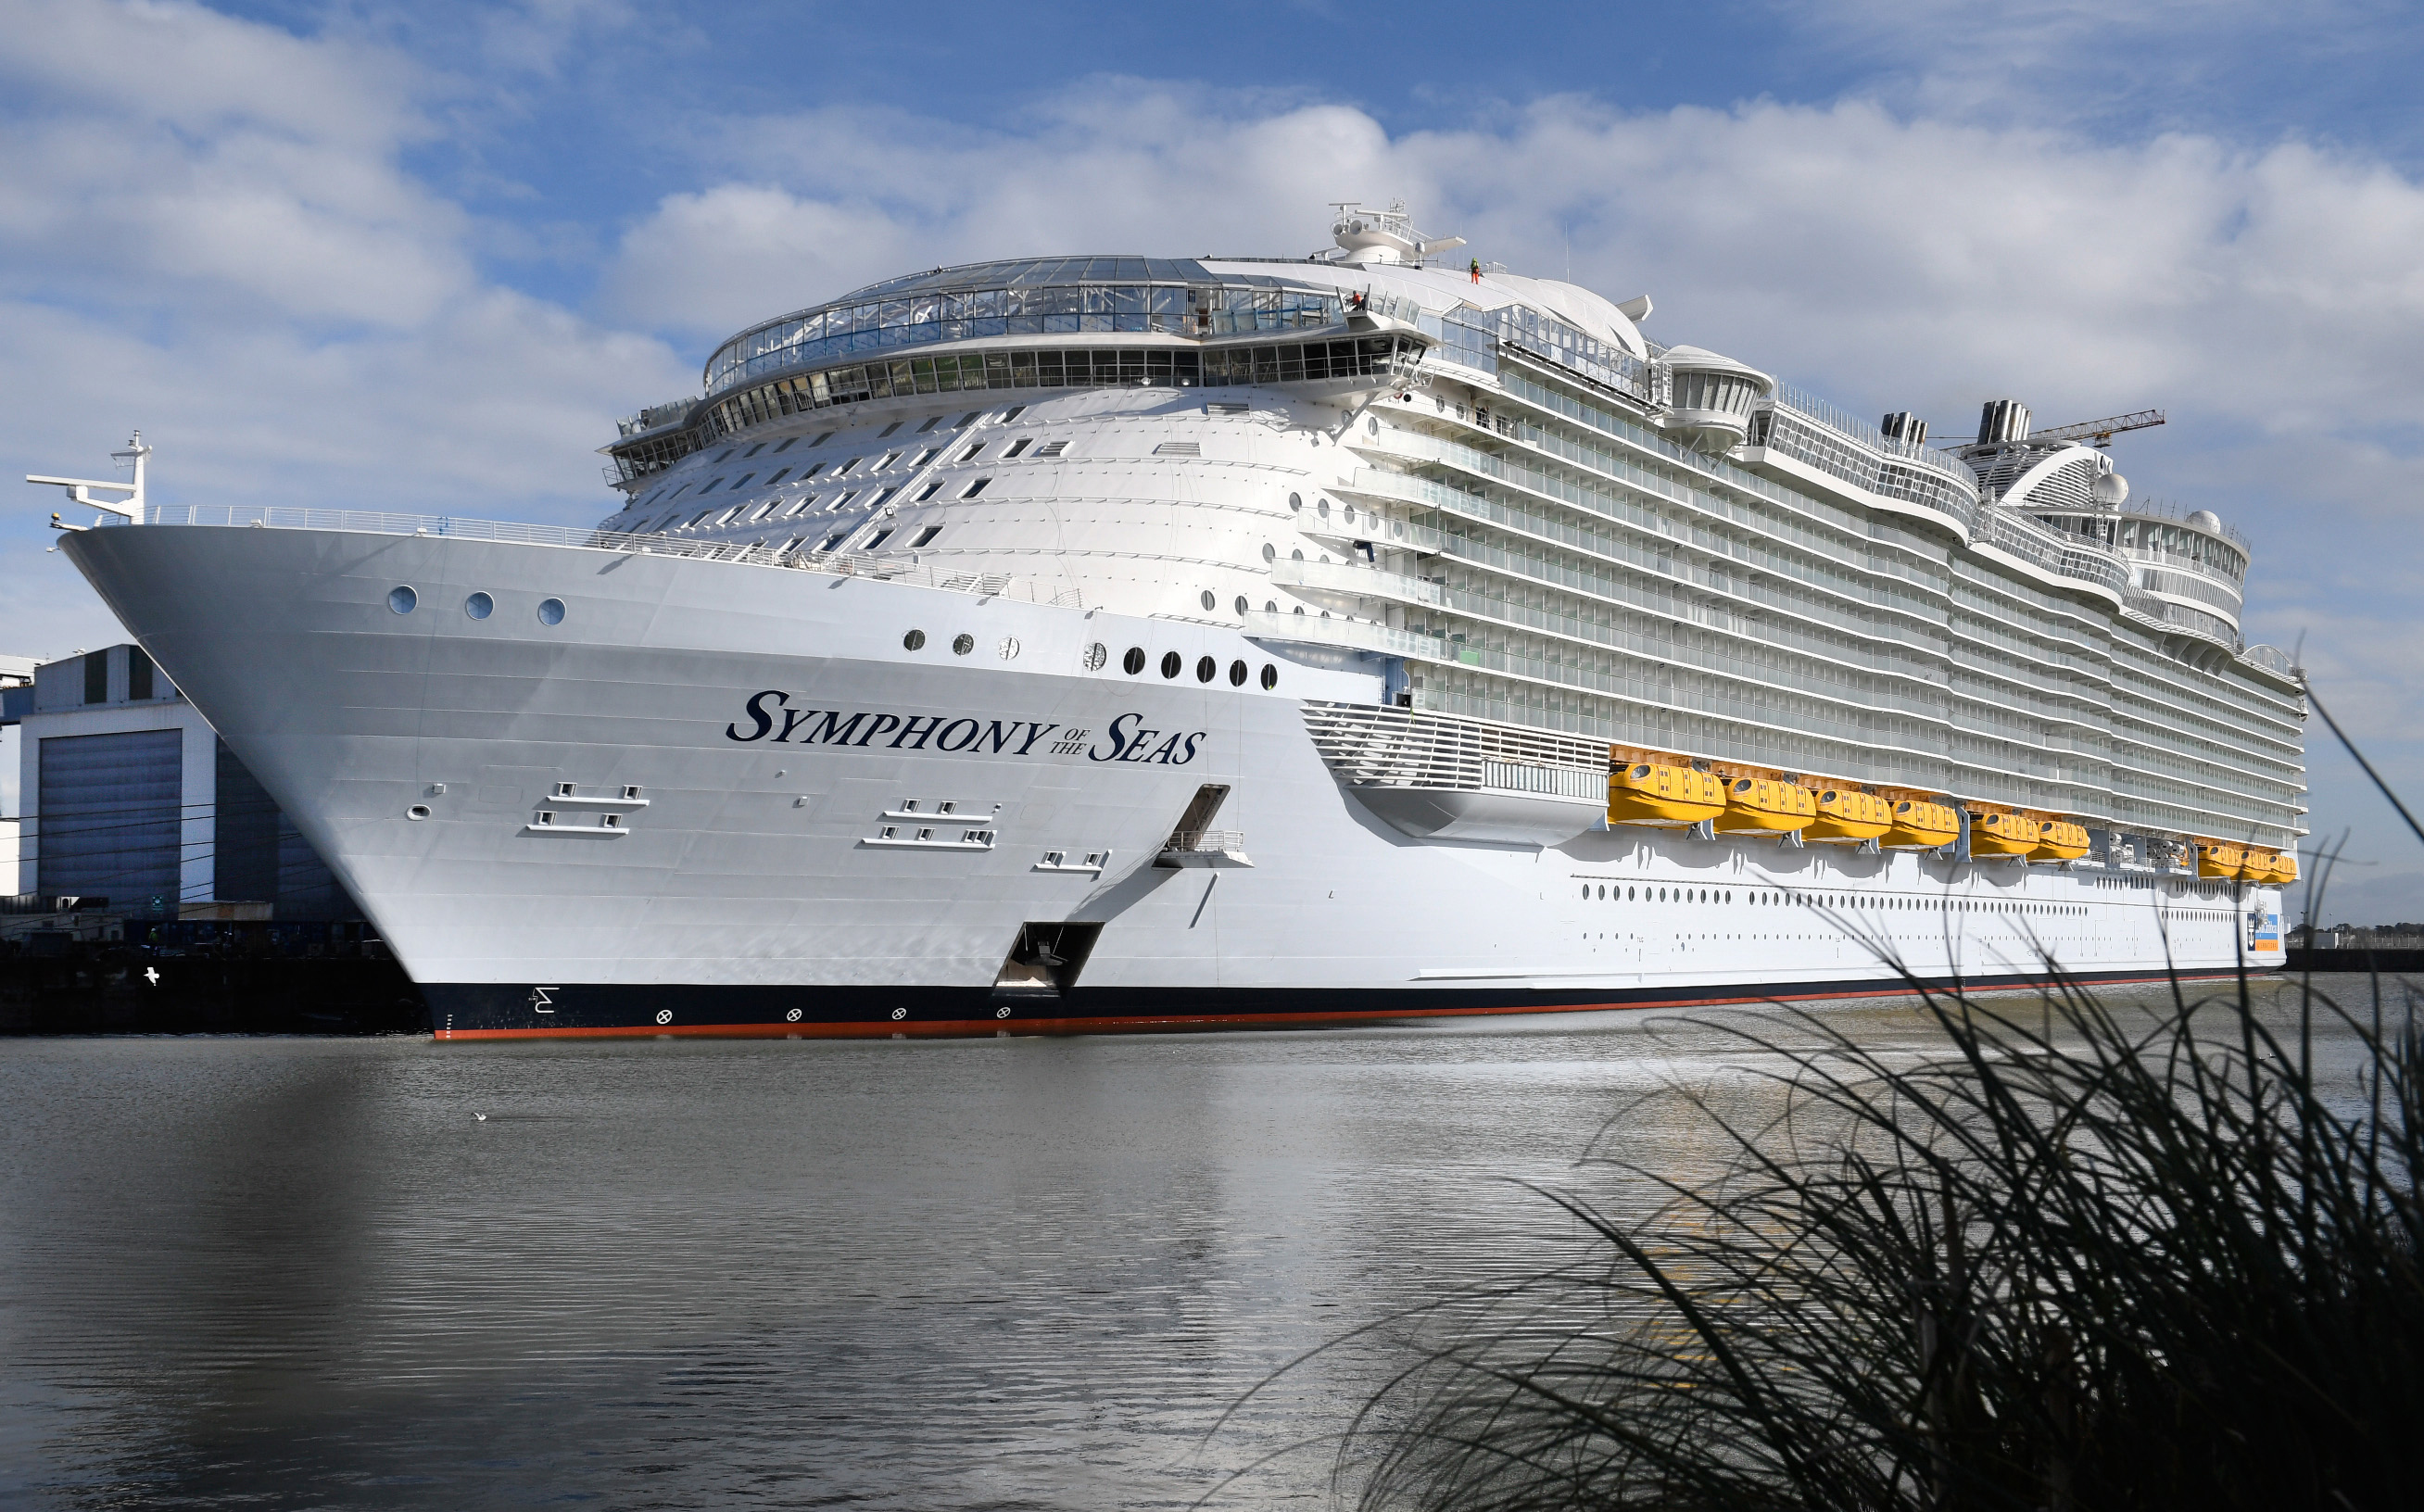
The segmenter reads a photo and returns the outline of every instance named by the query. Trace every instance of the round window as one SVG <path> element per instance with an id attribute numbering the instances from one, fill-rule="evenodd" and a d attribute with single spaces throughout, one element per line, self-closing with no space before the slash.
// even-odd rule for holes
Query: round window
<path id="1" fill-rule="evenodd" d="M 1241 618 L 1247 615 L 1251 611 L 1250 600 L 1244 596 L 1240 595 L 1234 600 L 1234 611 Z"/>
<path id="2" fill-rule="evenodd" d="M 975 644 L 973 635 L 963 633 L 954 638 L 951 648 L 954 654 L 964 656 L 968 654 L 973 650 Z"/>
<path id="3" fill-rule="evenodd" d="M 1092 643 L 1086 650 L 1083 660 L 1086 671 L 1099 671 L 1108 663 L 1108 648 L 1101 643 Z"/>
<path id="4" fill-rule="evenodd" d="M 494 604 L 491 596 L 485 592 L 474 592 L 466 598 L 464 605 L 465 613 L 473 620 L 484 620 L 492 614 Z"/>
<path id="5" fill-rule="evenodd" d="M 561 624 L 566 616 L 566 610 L 562 600 L 551 597 L 542 601 L 536 610 L 537 617 L 542 624 L 551 627 Z"/>
<path id="6" fill-rule="evenodd" d="M 1165 653 L 1160 662 L 1160 674 L 1166 679 L 1174 679 L 1181 674 L 1184 665 L 1182 656 L 1173 650 Z"/>
<path id="7" fill-rule="evenodd" d="M 1022 646 L 1015 637 L 1005 637 L 997 645 L 997 655 L 1002 660 L 1007 661 L 1016 659 Z"/>
<path id="8" fill-rule="evenodd" d="M 408 819 L 414 820 L 421 820 L 428 819 L 432 813 L 428 805 L 417 804 L 409 806 L 407 813 Z"/>
<path id="9" fill-rule="evenodd" d="M 1262 671 L 1260 680 L 1261 686 L 1267 691 L 1275 689 L 1280 676 L 1275 664 L 1267 663 Z"/>
<path id="10" fill-rule="evenodd" d="M 1291 552 L 1291 559 L 1300 562 L 1305 560 L 1304 554 L 1300 549 L 1294 549 Z"/>
<path id="11" fill-rule="evenodd" d="M 1316 513 L 1319 517 L 1326 520 L 1330 513 L 1330 502 L 1325 499 L 1317 501 L 1316 507 Z"/>
<path id="12" fill-rule="evenodd" d="M 392 612 L 400 615 L 411 613 L 417 605 L 417 594 L 410 586 L 398 586 L 391 589 L 387 598 L 389 606 Z"/>
<path id="13" fill-rule="evenodd" d="M 1377 416 L 1373 417 L 1367 417 L 1367 435 L 1377 437 L 1380 428 Z"/>
<path id="14" fill-rule="evenodd" d="M 1288 497 L 1288 508 L 1292 511 L 1300 511 L 1302 504 L 1300 494 L 1291 492 Z"/>
<path id="15" fill-rule="evenodd" d="M 1228 676 L 1232 686 L 1243 686 L 1250 676 L 1250 670 L 1247 663 L 1241 660 L 1233 661 L 1229 669 Z"/>
<path id="16" fill-rule="evenodd" d="M 1267 542 L 1262 548 L 1262 558 L 1268 565 L 1275 562 L 1277 554 L 1275 546 Z"/>
<path id="17" fill-rule="evenodd" d="M 904 635 L 902 644 L 905 649 L 913 652 L 922 649 L 927 643 L 926 633 L 922 629 L 913 629 Z"/>
<path id="18" fill-rule="evenodd" d="M 1196 674 L 1199 682 L 1209 683 L 1218 676 L 1219 664 L 1215 659 L 1207 655 L 1201 658 L 1197 663 Z"/>
<path id="19" fill-rule="evenodd" d="M 1206 612 L 1214 611 L 1217 606 L 1217 599 L 1215 594 L 1209 589 L 1203 591 L 1200 595 L 1200 605 Z"/>
<path id="20" fill-rule="evenodd" d="M 1125 652 L 1123 661 L 1124 669 L 1127 675 L 1134 676 L 1140 675 L 1146 665 L 1146 654 L 1142 648 L 1133 646 Z"/>

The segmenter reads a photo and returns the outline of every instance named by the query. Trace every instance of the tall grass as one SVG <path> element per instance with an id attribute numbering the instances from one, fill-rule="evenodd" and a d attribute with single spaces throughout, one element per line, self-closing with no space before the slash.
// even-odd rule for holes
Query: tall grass
<path id="1" fill-rule="evenodd" d="M 1824 1016 L 1779 1010 L 1726 1027 L 1776 1087 L 1754 1120 L 1709 1089 L 1665 1091 L 1721 1153 L 1714 1184 L 1622 1165 L 1664 1196 L 1647 1218 L 1616 1214 L 1577 1192 L 1548 1194 L 1588 1229 L 1595 1262 L 1534 1277 L 1432 1340 L 1354 1424 L 1342 1462 L 1366 1512 L 1611 1508 L 2355 1508 L 2416 1504 L 2424 1493 L 2424 1288 L 2416 1243 L 2424 1214 L 2424 1053 L 2412 1014 L 2373 1000 L 2352 1012 L 2315 991 L 2241 983 L 2214 1000 L 2120 1007 L 2073 985 L 2005 1010 L 1954 991 L 1923 994 L 1942 1043 L 1922 1053 L 1863 1045 Z"/>

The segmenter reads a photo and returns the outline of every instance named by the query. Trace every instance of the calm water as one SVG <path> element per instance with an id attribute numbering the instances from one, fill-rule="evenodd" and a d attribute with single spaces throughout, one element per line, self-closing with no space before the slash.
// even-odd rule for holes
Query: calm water
<path id="1" fill-rule="evenodd" d="M 1460 1283 L 1539 1266 L 1571 1251 L 1571 1230 L 1508 1177 L 1609 1189 L 1573 1160 L 1635 1091 L 1746 1064 L 1740 1046 L 1669 1015 L 1623 1014 L 1315 1033 L 939 1042 L 436 1046 L 424 1041 L 103 1040 L 0 1042 L 0 1504 L 492 1507 L 574 1501 L 615 1507 L 1126 1508 L 1188 1505 L 1273 1450 L 1315 1442 L 1226 1488 L 1216 1506 L 1328 1505 L 1328 1435 L 1399 1358 L 1383 1336 L 1319 1357 L 1215 1425 L 1247 1390 L 1308 1349 Z M 1689 1127 L 1650 1117 L 1603 1136 L 1666 1170 L 1691 1172 L 1710 1147 Z M 1875 1042 L 1930 1042 L 1906 1008 L 1858 1004 L 1830 1011 Z"/>

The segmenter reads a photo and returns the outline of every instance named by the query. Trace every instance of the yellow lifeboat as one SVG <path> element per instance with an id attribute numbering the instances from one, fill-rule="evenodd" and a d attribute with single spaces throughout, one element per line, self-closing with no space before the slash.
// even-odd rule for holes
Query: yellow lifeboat
<path id="1" fill-rule="evenodd" d="M 2085 855 L 2090 848 L 2090 839 L 2084 827 L 2073 822 L 2059 820 L 2044 822 L 2037 845 L 2029 854 L 2032 861 L 2055 862 L 2074 860 Z"/>
<path id="2" fill-rule="evenodd" d="M 1886 849 L 1935 849 L 1953 843 L 1959 836 L 1959 816 L 1949 806 L 1918 800 L 1902 800 L 1892 804 L 1890 824 L 1879 844 Z"/>
<path id="3" fill-rule="evenodd" d="M 1882 797 L 1851 789 L 1826 789 L 1818 794 L 1815 818 L 1802 833 L 1805 840 L 1830 843 L 1855 843 L 1884 837 L 1894 824 L 1893 804 Z"/>
<path id="4" fill-rule="evenodd" d="M 1714 827 L 1721 834 L 1781 833 L 1802 830 L 1814 820 L 1817 811 L 1814 796 L 1799 785 L 1784 781 L 1738 777 L 1726 788 L 1726 809 Z"/>
<path id="5" fill-rule="evenodd" d="M 2037 821 L 2021 814 L 1971 810 L 1970 850 L 1972 856 L 1984 854 L 2028 855 L 2040 844 L 2041 827 Z"/>
<path id="6" fill-rule="evenodd" d="M 1609 779 L 1608 822 L 1660 827 L 1682 827 L 1714 819 L 1726 810 L 1726 791 L 1722 778 L 1689 768 L 1660 763 L 1637 762 L 1613 772 Z"/>
<path id="7" fill-rule="evenodd" d="M 2245 851 L 2240 847 L 2224 842 L 2198 840 L 2193 843 L 2197 859 L 2197 873 L 2200 878 L 2218 879 L 2233 879 L 2242 877 L 2245 867 Z"/>
<path id="8" fill-rule="evenodd" d="M 2249 849 L 2245 853 L 2242 873 L 2245 880 L 2269 884 L 2285 884 L 2296 879 L 2295 858 L 2288 854 Z"/>

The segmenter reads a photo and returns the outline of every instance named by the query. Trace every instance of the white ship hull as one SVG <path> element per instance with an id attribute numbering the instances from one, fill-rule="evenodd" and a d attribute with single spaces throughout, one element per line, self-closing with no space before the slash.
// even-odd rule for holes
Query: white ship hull
<path id="1" fill-rule="evenodd" d="M 1878 993 L 1914 979 L 2010 985 L 2061 971 L 2089 980 L 2222 973 L 2279 963 L 2277 891 L 2185 877 L 1605 827 L 1549 846 L 1418 838 L 1390 825 L 1333 776 L 1306 730 L 1305 701 L 1381 704 L 1379 663 L 1348 652 L 1280 651 L 1233 627 L 1081 610 L 840 575 L 615 550 L 327 530 L 187 528 L 88 530 L 64 549 L 331 865 L 428 996 L 438 1035 L 933 1033 L 1499 1012 Z M 1165 856 L 1172 833 L 1205 784 L 1228 788 L 1215 822 L 1236 838 Z M 1029 927 L 1074 925 L 1083 954 L 1019 967 Z M 493 597 L 495 613 L 475 621 L 457 607 L 474 590 Z M 408 582 L 423 607 L 399 615 L 386 596 Z M 563 602 L 562 623 L 541 624 L 539 603 Z"/>

